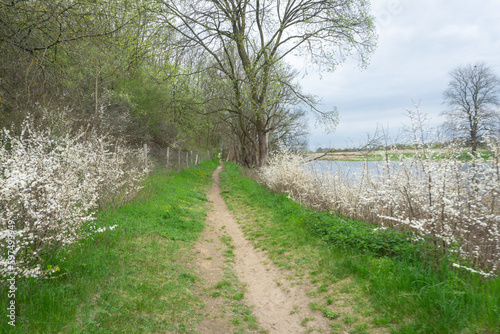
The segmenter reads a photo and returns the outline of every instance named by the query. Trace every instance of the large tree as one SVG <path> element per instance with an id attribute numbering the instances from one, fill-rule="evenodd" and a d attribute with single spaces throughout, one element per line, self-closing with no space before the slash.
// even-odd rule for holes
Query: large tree
<path id="1" fill-rule="evenodd" d="M 369 12 L 369 2 L 364 0 L 168 0 L 159 0 L 167 10 L 163 15 L 164 22 L 177 31 L 179 39 L 179 46 L 186 49 L 199 48 L 214 61 L 218 70 L 229 80 L 233 82 L 233 94 L 237 102 L 244 94 L 250 98 L 252 115 L 255 126 L 256 137 L 252 138 L 250 133 L 243 128 L 242 130 L 252 144 L 258 165 L 265 164 L 268 152 L 269 130 L 265 124 L 271 124 L 267 118 L 269 105 L 274 103 L 269 98 L 274 85 L 279 83 L 273 80 L 276 67 L 281 65 L 286 56 L 294 54 L 308 58 L 313 63 L 326 66 L 329 70 L 353 53 L 357 56 L 361 64 L 366 64 L 368 54 L 373 51 L 375 44 L 374 24 Z M 333 111 L 321 113 L 325 120 L 336 124 L 337 114 Z M 312 108 L 311 100 L 305 99 Z"/>
<path id="2" fill-rule="evenodd" d="M 286 146 L 297 149 L 305 146 L 307 131 L 307 126 L 305 122 L 305 111 L 302 107 L 304 99 L 314 104 L 313 98 L 301 93 L 300 87 L 292 82 L 297 73 L 289 67 L 275 67 L 271 78 L 273 83 L 270 87 L 267 98 L 268 102 L 266 106 L 265 113 L 261 119 L 265 120 L 264 128 L 267 141 L 266 145 L 271 149 Z M 232 84 L 221 76 L 216 95 L 219 101 L 219 107 L 211 110 L 222 112 L 224 121 L 232 131 L 231 142 L 227 146 L 232 152 L 231 156 L 242 165 L 251 166 L 257 165 L 258 151 L 256 153 L 258 121 L 255 117 L 253 106 L 249 93 L 250 89 L 242 82 L 237 90 L 244 93 L 239 95 L 239 100 L 235 99 L 231 93 Z"/>
<path id="3" fill-rule="evenodd" d="M 447 89 L 444 93 L 444 102 L 449 108 L 441 113 L 446 116 L 448 125 L 454 133 L 465 136 L 472 148 L 473 155 L 475 154 L 478 144 L 485 133 L 494 128 L 495 124 L 498 124 L 500 100 L 500 79 L 494 72 L 493 68 L 481 62 L 477 63 L 464 65 L 454 68 L 449 74 L 451 78 Z"/>

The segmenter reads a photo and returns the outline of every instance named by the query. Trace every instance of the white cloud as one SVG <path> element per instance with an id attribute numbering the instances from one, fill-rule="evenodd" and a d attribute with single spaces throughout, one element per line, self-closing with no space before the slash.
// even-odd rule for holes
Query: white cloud
<path id="1" fill-rule="evenodd" d="M 403 109 L 412 107 L 412 100 L 421 102 L 421 110 L 431 116 L 436 122 L 441 121 L 439 114 L 442 109 L 442 93 L 446 88 L 449 80 L 448 73 L 455 67 L 462 64 L 483 61 L 495 68 L 500 76 L 500 29 L 498 29 L 498 14 L 500 10 L 500 1 L 494 0 L 475 1 L 463 0 L 444 1 L 426 0 L 417 1 L 405 0 L 373 0 L 372 9 L 375 16 L 379 35 L 378 48 L 372 56 L 371 61 L 366 70 L 359 70 L 354 62 L 347 62 L 332 73 L 323 73 L 321 81 L 319 74 L 311 73 L 300 80 L 305 91 L 323 98 L 323 109 L 331 109 L 335 104 L 339 109 L 341 118 L 336 134 L 327 137 L 321 128 L 316 129 L 313 121 L 310 125 L 311 131 L 310 148 L 331 145 L 339 147 L 344 146 L 351 138 L 354 145 L 359 145 L 366 136 L 366 132 L 374 132 L 377 123 L 396 129 L 400 126 Z M 298 68 L 300 61 L 295 60 L 295 64 Z"/>
<path id="2" fill-rule="evenodd" d="M 465 25 L 450 24 L 443 27 L 436 32 L 436 36 L 439 38 L 444 38 L 467 39 L 476 38 L 480 37 L 480 29 L 478 25 L 471 25 L 473 24 Z"/>

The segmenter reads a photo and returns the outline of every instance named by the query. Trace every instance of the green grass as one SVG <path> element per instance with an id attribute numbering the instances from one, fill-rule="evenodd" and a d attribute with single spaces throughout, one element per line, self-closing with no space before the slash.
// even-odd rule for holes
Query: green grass
<path id="1" fill-rule="evenodd" d="M 200 166 L 193 167 L 176 174 L 156 172 L 149 177 L 139 195 L 130 203 L 117 209 L 102 212 L 98 219 L 98 226 L 119 225 L 115 230 L 97 234 L 65 249 L 54 257 L 53 261 L 60 266 L 59 277 L 50 279 L 19 279 L 16 283 L 16 324 L 14 328 L 8 325 L 3 311 L 0 326 L 0 333 L 152 333 L 165 332 L 190 333 L 201 316 L 202 301 L 192 293 L 198 278 L 190 262 L 194 259 L 193 246 L 204 226 L 206 201 L 205 193 L 211 181 L 211 174 L 217 165 L 214 161 L 206 161 Z M 0 309 L 5 310 L 9 301 L 7 297 L 7 288 L 3 283 L 0 293 Z"/>
<path id="2" fill-rule="evenodd" d="M 221 184 L 223 195 L 234 210 L 244 210 L 252 219 L 240 222 L 247 236 L 257 246 L 265 250 L 273 261 L 284 268 L 295 270 L 298 279 L 307 276 L 318 284 L 312 293 L 317 299 L 310 307 L 322 311 L 324 316 L 341 321 L 342 327 L 349 326 L 352 332 L 370 332 L 370 328 L 385 327 L 393 333 L 498 333 L 500 326 L 500 278 L 485 279 L 479 275 L 451 267 L 449 259 L 430 259 L 426 252 L 426 242 L 410 242 L 408 235 L 390 230 L 373 231 L 373 225 L 324 212 L 317 212 L 293 202 L 284 194 L 273 193 L 250 179 L 241 176 L 238 166 L 228 163 L 221 175 Z M 334 308 L 343 295 L 350 295 L 353 314 Z"/>
<path id="3" fill-rule="evenodd" d="M 310 291 L 315 299 L 309 306 L 332 321 L 332 330 L 347 331 L 354 333 L 370 333 L 373 328 L 384 327 L 395 333 L 497 333 L 500 326 L 500 279 L 488 279 L 460 270 L 452 270 L 445 258 L 439 266 L 431 265 L 419 245 L 408 241 L 407 235 L 390 231 L 372 232 L 372 226 L 365 223 L 308 209 L 288 199 L 286 195 L 274 193 L 240 175 L 239 167 L 228 163 L 221 175 L 224 194 L 230 207 L 239 210 L 247 210 L 252 222 L 242 222 L 245 233 L 258 247 L 266 250 L 273 261 L 293 271 L 297 281 L 308 279 L 316 282 L 316 288 Z M 0 333 L 155 333 L 160 332 L 193 333 L 196 324 L 203 318 L 203 301 L 193 292 L 202 277 L 197 277 L 193 264 L 194 257 L 193 246 L 204 226 L 206 203 L 205 194 L 216 163 L 209 161 L 176 174 L 153 173 L 136 199 L 122 207 L 100 213 L 98 226 L 119 225 L 115 230 L 95 235 L 54 255 L 53 264 L 60 265 L 59 277 L 48 279 L 21 279 L 16 282 L 16 328 L 9 326 L 3 311 L 0 323 Z M 238 332 L 258 329 L 250 308 L 243 303 L 244 288 L 229 267 L 233 257 L 231 238 L 222 236 L 228 262 L 224 278 L 209 289 L 210 298 L 223 298 L 228 313 Z M 3 281 L 0 290 L 0 309 L 6 310 L 8 303 L 8 288 Z"/>

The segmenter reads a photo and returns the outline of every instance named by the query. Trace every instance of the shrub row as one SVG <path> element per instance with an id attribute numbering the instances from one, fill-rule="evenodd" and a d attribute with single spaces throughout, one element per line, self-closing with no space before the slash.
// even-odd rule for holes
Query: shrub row
<path id="1" fill-rule="evenodd" d="M 385 161 L 379 162 L 380 175 L 373 175 L 367 167 L 357 178 L 344 171 L 323 172 L 310 168 L 304 157 L 285 151 L 275 154 L 261 171 L 259 175 L 266 186 L 276 191 L 288 193 L 290 197 L 299 202 L 316 209 L 335 213 L 411 233 L 420 236 L 428 236 L 434 239 L 435 251 L 439 253 L 449 250 L 459 255 L 456 260 L 462 262 L 471 261 L 492 273 L 500 269 L 500 187 L 500 151 L 498 143 L 492 143 L 490 147 L 492 152 L 488 160 L 473 157 L 472 161 L 466 163 L 459 161 L 451 152 L 444 152 L 442 157 L 436 158 L 436 154 L 422 151 L 410 158 L 401 155 L 397 168 Z"/>
<path id="2" fill-rule="evenodd" d="M 122 203 L 130 200 L 139 189 L 145 173 L 139 152 L 109 141 L 104 137 L 82 132 L 75 136 L 56 136 L 48 130 L 41 130 L 34 127 L 28 117 L 17 135 L 5 129 L 0 138 L 0 250 L 0 276 L 15 275 L 34 277 L 44 276 L 58 270 L 58 266 L 43 267 L 44 263 L 55 254 L 59 248 L 91 234 L 104 231 L 93 226 L 94 215 L 99 206 Z"/>

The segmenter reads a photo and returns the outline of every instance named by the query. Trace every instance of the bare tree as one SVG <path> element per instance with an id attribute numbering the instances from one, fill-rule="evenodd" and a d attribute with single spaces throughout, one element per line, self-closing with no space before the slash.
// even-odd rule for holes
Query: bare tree
<path id="1" fill-rule="evenodd" d="M 480 62 L 475 64 L 469 64 L 457 67 L 450 72 L 451 80 L 448 85 L 448 89 L 444 93 L 444 103 L 448 106 L 448 110 L 442 112 L 442 115 L 447 116 L 447 124 L 454 134 L 465 136 L 472 148 L 473 155 L 475 154 L 478 144 L 485 132 L 493 129 L 499 118 L 500 94 L 500 79 L 494 72 L 492 67 Z"/>
<path id="2" fill-rule="evenodd" d="M 167 10 L 163 15 L 164 22 L 177 32 L 181 48 L 200 48 L 216 62 L 219 71 L 234 83 L 233 90 L 237 101 L 242 95 L 240 82 L 244 79 L 252 105 L 253 118 L 256 126 L 256 138 L 248 138 L 254 147 L 258 166 L 265 164 L 268 152 L 268 134 L 266 112 L 269 102 L 268 95 L 272 85 L 273 69 L 281 63 L 287 55 L 300 53 L 303 57 L 308 57 L 315 63 L 325 65 L 330 68 L 342 61 L 353 52 L 358 55 L 361 64 L 365 64 L 369 53 L 373 51 L 375 44 L 374 24 L 369 12 L 369 3 L 365 0 L 200 0 L 159 0 Z M 321 113 L 326 120 L 336 124 L 337 116 L 336 111 Z M 242 68 L 245 74 L 242 78 L 236 68 Z"/>

